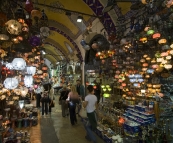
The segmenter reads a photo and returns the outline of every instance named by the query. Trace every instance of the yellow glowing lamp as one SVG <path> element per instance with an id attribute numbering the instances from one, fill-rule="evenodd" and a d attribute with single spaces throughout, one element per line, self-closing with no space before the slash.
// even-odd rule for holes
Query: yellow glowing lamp
<path id="1" fill-rule="evenodd" d="M 106 88 L 103 88 L 104 93 L 106 90 Z"/>
<path id="2" fill-rule="evenodd" d="M 106 85 L 106 88 L 109 88 L 110 86 L 111 85 Z"/>
<path id="3" fill-rule="evenodd" d="M 108 91 L 111 91 L 113 89 L 109 88 L 108 87 Z"/>
<path id="4" fill-rule="evenodd" d="M 105 86 L 106 85 L 101 85 L 101 88 L 104 88 Z"/>
<path id="5" fill-rule="evenodd" d="M 105 93 L 102 95 L 106 98 L 110 97 L 110 94 L 106 93 Z"/>

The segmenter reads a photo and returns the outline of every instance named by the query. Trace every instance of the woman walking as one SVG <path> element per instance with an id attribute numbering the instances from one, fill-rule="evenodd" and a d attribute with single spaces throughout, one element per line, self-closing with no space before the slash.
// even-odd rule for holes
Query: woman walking
<path id="1" fill-rule="evenodd" d="M 70 120 L 72 125 L 76 125 L 74 124 L 77 123 L 76 112 L 76 104 L 80 103 L 79 102 L 79 96 L 76 90 L 76 86 L 72 85 L 71 90 L 71 92 L 69 92 L 67 100 L 69 103 L 69 108 L 70 116 Z"/>
<path id="2" fill-rule="evenodd" d="M 83 103 L 83 107 L 86 108 L 88 120 L 89 121 L 86 125 L 85 123 L 85 128 L 87 132 L 87 134 L 85 138 L 90 141 L 90 140 L 94 142 L 95 143 L 97 142 L 97 139 L 93 132 L 93 130 L 95 130 L 97 126 L 97 122 L 96 115 L 95 111 L 97 107 L 97 98 L 94 94 L 94 89 L 92 85 L 88 85 L 87 89 L 88 89 L 89 94 L 85 97 L 85 101 Z"/>
<path id="3" fill-rule="evenodd" d="M 62 91 L 59 99 L 59 103 L 61 103 L 62 116 L 64 117 L 68 116 L 68 106 L 66 102 L 66 100 L 68 97 L 69 91 L 66 86 L 65 84 L 63 87 L 63 91 Z"/>

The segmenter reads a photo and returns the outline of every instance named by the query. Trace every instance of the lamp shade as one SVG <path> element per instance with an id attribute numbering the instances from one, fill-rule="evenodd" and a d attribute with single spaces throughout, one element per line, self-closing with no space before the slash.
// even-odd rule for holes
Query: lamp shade
<path id="1" fill-rule="evenodd" d="M 22 58 L 15 58 L 12 62 L 13 69 L 18 70 L 23 70 L 25 68 L 26 64 L 25 60 Z"/>
<path id="2" fill-rule="evenodd" d="M 30 75 L 25 75 L 24 79 L 24 83 L 26 87 L 32 87 L 33 81 L 33 77 Z"/>
<path id="3" fill-rule="evenodd" d="M 0 40 L 4 40 L 2 41 L 6 40 L 10 39 L 8 38 L 10 37 L 4 34 L 0 34 Z"/>
<path id="4" fill-rule="evenodd" d="M 27 74 L 34 75 L 35 75 L 36 71 L 36 67 L 32 66 L 27 66 L 29 67 L 26 67 Z"/>
<path id="5" fill-rule="evenodd" d="M 24 97 L 26 96 L 28 92 L 28 88 L 24 87 L 21 87 L 20 90 L 20 94 L 23 98 Z"/>
<path id="6" fill-rule="evenodd" d="M 21 94 L 21 90 L 18 88 L 14 89 L 13 91 L 16 95 L 20 95 Z"/>
<path id="7" fill-rule="evenodd" d="M 11 70 L 13 69 L 13 67 L 12 63 L 8 63 L 7 62 L 6 67 Z"/>
<path id="8" fill-rule="evenodd" d="M 32 36 L 29 40 L 29 43 L 33 46 L 39 46 L 41 43 L 41 39 L 40 38 L 36 36 Z"/>
<path id="9" fill-rule="evenodd" d="M 42 70 L 38 70 L 37 73 L 37 74 L 41 74 L 40 75 L 44 72 Z"/>
<path id="10" fill-rule="evenodd" d="M 47 27 L 41 27 L 40 29 L 40 33 L 42 37 L 48 37 L 50 34 L 50 29 Z"/>
<path id="11" fill-rule="evenodd" d="M 15 35 L 19 35 L 21 32 L 22 27 L 20 23 L 18 21 L 14 20 L 10 20 L 5 24 L 6 26 L 6 28 L 9 33 Z"/>
<path id="12" fill-rule="evenodd" d="M 7 89 L 15 89 L 18 85 L 18 80 L 15 78 L 6 78 L 4 82 L 4 87 Z"/>

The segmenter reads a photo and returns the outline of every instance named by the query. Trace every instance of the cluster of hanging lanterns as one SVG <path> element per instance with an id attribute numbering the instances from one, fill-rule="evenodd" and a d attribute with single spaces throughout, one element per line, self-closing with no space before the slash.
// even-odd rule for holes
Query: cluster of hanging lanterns
<path id="1" fill-rule="evenodd" d="M 42 58 L 40 50 L 41 50 L 42 39 L 49 37 L 50 31 L 46 24 L 47 20 L 47 17 L 43 11 L 38 10 L 34 9 L 31 1 L 27 0 L 25 4 L 25 10 L 29 13 L 25 15 L 22 8 L 17 9 L 15 13 L 15 19 L 8 20 L 8 21 L 4 19 L 4 25 L 3 23 L 4 28 L 9 33 L 3 34 L 5 33 L 0 33 L 0 40 L 2 43 L 0 50 L 0 56 L 3 65 L 1 69 L 3 84 L 4 89 L 3 92 L 7 92 L 8 90 L 12 90 L 17 95 L 26 96 L 29 90 L 34 87 L 34 83 L 39 84 L 43 79 L 48 77 L 48 69 L 46 65 L 44 65 L 44 59 Z M 29 27 L 32 26 L 32 22 L 31 17 L 35 22 L 40 24 L 38 29 L 40 29 L 40 35 L 33 35 L 29 38 Z M 3 59 L 7 56 L 7 50 L 3 49 L 10 47 L 9 54 L 7 59 Z"/>

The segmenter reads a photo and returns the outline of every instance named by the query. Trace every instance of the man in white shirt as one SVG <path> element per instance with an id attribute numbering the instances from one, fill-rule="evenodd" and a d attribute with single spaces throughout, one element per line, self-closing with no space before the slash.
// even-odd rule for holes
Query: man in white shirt
<path id="1" fill-rule="evenodd" d="M 36 95 L 36 107 L 39 108 L 40 108 L 40 104 L 41 94 L 43 93 L 44 89 L 42 85 L 40 83 L 38 86 L 34 91 Z"/>

